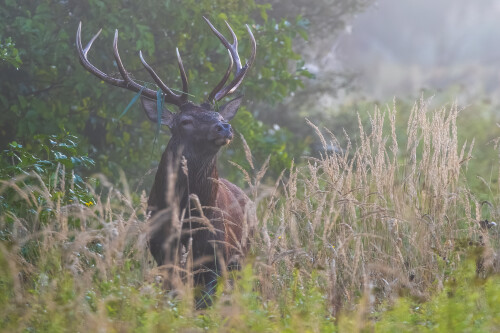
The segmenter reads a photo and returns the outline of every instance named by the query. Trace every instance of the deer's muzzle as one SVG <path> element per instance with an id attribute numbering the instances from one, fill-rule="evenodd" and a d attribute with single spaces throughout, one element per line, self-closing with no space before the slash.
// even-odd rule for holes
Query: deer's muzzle
<path id="1" fill-rule="evenodd" d="M 214 141 L 216 145 L 221 146 L 229 144 L 233 137 L 233 132 L 232 128 L 230 124 L 225 122 L 221 122 L 214 125 L 214 129 L 215 135 L 216 137 Z"/>

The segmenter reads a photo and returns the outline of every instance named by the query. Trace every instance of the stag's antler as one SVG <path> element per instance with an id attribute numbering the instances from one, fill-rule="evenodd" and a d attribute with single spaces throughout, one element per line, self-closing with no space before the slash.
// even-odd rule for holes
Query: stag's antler
<path id="1" fill-rule="evenodd" d="M 144 87 L 132 79 L 122 63 L 118 50 L 118 30 L 115 30 L 114 43 L 113 41 L 114 57 L 121 75 L 123 79 L 114 78 L 103 72 L 93 65 L 87 58 L 87 54 L 96 38 L 98 37 L 102 30 L 100 30 L 94 35 L 85 48 L 82 47 L 81 36 L 81 21 L 77 29 L 76 44 L 80 61 L 84 68 L 102 80 L 110 84 L 136 92 L 142 91 L 142 95 L 152 99 L 156 100 L 157 96 L 157 91 Z M 187 78 L 178 49 L 176 49 L 178 63 L 183 86 L 183 93 L 180 95 L 176 94 L 166 85 L 162 81 L 151 67 L 146 63 L 140 51 L 140 58 L 142 63 L 153 79 L 164 93 L 164 99 L 166 103 L 172 104 L 180 106 L 188 102 L 188 85 Z"/>
<path id="2" fill-rule="evenodd" d="M 219 39 L 224 46 L 228 49 L 230 56 L 230 65 L 223 78 L 216 86 L 209 95 L 208 100 L 209 102 L 218 101 L 225 97 L 225 96 L 234 92 L 239 87 L 248 70 L 254 62 L 256 55 L 256 42 L 250 27 L 246 25 L 249 34 L 252 46 L 252 53 L 249 61 L 246 62 L 245 66 L 242 66 L 238 52 L 238 41 L 236 36 L 229 24 L 225 21 L 233 39 L 233 43 L 231 45 L 226 39 L 211 23 L 206 17 L 203 17 L 213 32 Z M 234 63 L 236 64 L 236 71 L 233 80 L 226 86 L 224 86 L 228 79 Z"/>
<path id="3" fill-rule="evenodd" d="M 208 100 L 210 103 L 217 101 L 234 92 L 240 85 L 248 70 L 254 62 L 256 55 L 256 41 L 248 25 L 246 26 L 250 36 L 252 47 L 252 53 L 249 61 L 243 67 L 238 52 L 238 41 L 236 36 L 229 24 L 225 22 L 233 38 L 233 42 L 231 45 L 226 39 L 211 23 L 207 18 L 203 17 L 214 33 L 220 40 L 227 49 L 230 56 L 230 64 L 225 74 L 222 79 L 209 94 Z M 114 57 L 121 75 L 122 79 L 112 77 L 95 67 L 87 58 L 87 54 L 96 38 L 98 37 L 102 30 L 100 30 L 94 35 L 85 48 L 82 47 L 81 36 L 81 21 L 77 29 L 76 44 L 80 61 L 84 68 L 102 80 L 110 84 L 136 92 L 142 91 L 142 95 L 154 100 L 157 98 L 157 92 L 143 86 L 132 79 L 122 63 L 118 50 L 118 30 L 115 30 L 113 46 L 114 52 Z M 176 94 L 162 81 L 152 68 L 145 60 L 140 50 L 139 56 L 142 63 L 160 89 L 164 92 L 164 102 L 180 106 L 188 103 L 188 85 L 186 73 L 178 49 L 176 49 L 178 64 L 182 82 L 183 90 L 182 94 Z M 225 85 L 231 73 L 234 64 L 236 64 L 236 69 L 233 80 L 227 85 Z"/>

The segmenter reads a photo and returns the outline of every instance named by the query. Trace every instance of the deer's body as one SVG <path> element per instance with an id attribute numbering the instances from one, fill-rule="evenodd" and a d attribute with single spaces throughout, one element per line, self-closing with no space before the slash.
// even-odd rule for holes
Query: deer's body
<path id="1" fill-rule="evenodd" d="M 76 42 L 81 64 L 90 72 L 107 83 L 141 93 L 141 101 L 147 116 L 152 122 L 157 123 L 159 114 L 161 124 L 169 127 L 172 135 L 165 151 L 162 156 L 148 202 L 152 225 L 149 240 L 150 251 L 158 265 L 178 265 L 182 247 L 192 253 L 195 283 L 204 287 L 205 292 L 213 291 L 213 286 L 224 262 L 229 265 L 238 265 L 239 258 L 245 254 L 249 236 L 256 223 L 255 208 L 253 204 L 240 188 L 224 179 L 219 179 L 216 166 L 217 154 L 221 147 L 226 145 L 233 139 L 233 131 L 228 122 L 236 114 L 241 102 L 241 97 L 232 100 L 219 108 L 218 112 L 214 111 L 213 105 L 237 89 L 255 59 L 256 51 L 256 43 L 249 27 L 247 29 L 251 37 L 252 53 L 250 59 L 243 67 L 237 50 L 238 44 L 236 36 L 227 22 L 226 24 L 233 38 L 233 43 L 229 43 L 221 33 L 205 18 L 209 26 L 229 52 L 231 62 L 224 76 L 208 96 L 208 103 L 197 105 L 188 101 L 188 85 L 187 78 L 178 49 L 177 56 L 184 91 L 180 94 L 174 93 L 158 76 L 139 53 L 142 63 L 162 92 L 160 96 L 156 90 L 143 87 L 132 79 L 123 65 L 118 52 L 118 30 L 115 31 L 114 46 L 114 57 L 122 79 L 112 77 L 101 71 L 88 61 L 87 53 L 100 32 L 94 36 L 84 49 L 81 43 L 81 23 L 78 29 Z M 179 108 L 179 112 L 173 113 L 166 109 L 157 111 L 159 95 L 165 103 L 173 104 Z M 227 84 L 234 64 L 236 68 L 233 79 Z"/>
<path id="2" fill-rule="evenodd" d="M 198 142 L 193 145 L 203 151 L 190 151 L 186 146 L 183 150 L 173 136 L 162 156 L 148 200 L 148 205 L 153 222 L 152 232 L 150 238 L 150 250 L 158 265 L 174 263 L 179 255 L 178 248 L 178 240 L 187 250 L 189 246 L 189 238 L 192 237 L 192 253 L 194 262 L 200 261 L 200 266 L 210 269 L 211 273 L 195 275 L 198 284 L 206 284 L 213 280 L 220 270 L 215 259 L 217 255 L 224 255 L 218 261 L 230 264 L 238 264 L 238 258 L 245 254 L 248 242 L 248 237 L 255 224 L 255 209 L 253 203 L 241 189 L 223 178 L 219 178 L 216 165 L 217 155 L 216 147 L 211 149 L 206 147 L 209 142 Z M 182 235 L 180 239 L 172 238 L 166 242 L 166 235 L 171 234 L 173 217 L 169 213 L 176 213 L 186 221 L 182 225 Z M 208 229 L 203 222 L 189 221 L 189 217 L 200 217 L 200 212 L 196 207 L 196 203 L 188 201 L 190 195 L 196 195 L 202 208 L 203 216 L 209 220 L 212 228 Z M 173 188 L 174 196 L 168 201 L 169 181 L 176 180 Z M 181 156 L 186 159 L 187 174 L 180 164 Z M 167 211 L 160 219 L 155 220 L 156 214 Z M 171 210 L 171 204 L 177 205 L 178 209 Z"/>

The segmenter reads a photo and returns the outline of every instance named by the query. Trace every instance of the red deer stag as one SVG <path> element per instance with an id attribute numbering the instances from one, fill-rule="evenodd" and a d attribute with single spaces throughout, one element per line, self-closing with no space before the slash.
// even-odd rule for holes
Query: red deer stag
<path id="1" fill-rule="evenodd" d="M 182 245 L 187 249 L 191 246 L 195 284 L 201 286 L 204 292 L 210 293 L 221 270 L 221 262 L 238 266 L 238 258 L 244 254 L 248 244 L 248 237 L 256 223 L 255 206 L 242 190 L 225 179 L 219 178 L 216 165 L 217 154 L 221 147 L 226 145 L 233 139 L 233 130 L 228 122 L 234 117 L 241 103 L 241 97 L 232 100 L 219 108 L 218 112 L 214 111 L 213 105 L 237 89 L 246 75 L 256 56 L 256 42 L 251 30 L 247 27 L 252 47 L 252 53 L 249 61 L 242 67 L 238 51 L 237 37 L 227 22 L 226 23 L 234 41 L 230 44 L 225 37 L 212 25 L 208 19 L 204 18 L 213 32 L 227 49 L 230 56 L 230 64 L 222 79 L 208 95 L 208 101 L 200 105 L 196 105 L 188 100 L 188 82 L 180 55 L 177 49 L 177 59 L 182 82 L 182 93 L 176 94 L 159 77 L 139 52 L 140 60 L 159 88 L 163 91 L 162 98 L 165 103 L 173 104 L 179 108 L 179 112 L 173 113 L 166 109 L 161 110 L 161 124 L 168 126 L 171 132 L 171 137 L 160 161 L 148 202 L 148 206 L 151 213 L 153 226 L 149 235 L 149 245 L 151 253 L 159 266 L 177 264 Z M 147 117 L 154 123 L 158 121 L 157 100 L 157 91 L 143 87 L 130 76 L 121 61 L 117 46 L 118 30 L 115 31 L 113 48 L 115 60 L 122 78 L 115 78 L 96 68 L 87 58 L 87 54 L 101 30 L 92 38 L 84 49 L 81 45 L 81 22 L 77 31 L 76 44 L 81 64 L 88 71 L 109 84 L 141 93 L 141 101 Z M 234 64 L 236 68 L 233 80 L 226 85 Z M 192 195 L 196 195 L 202 208 L 195 209 L 190 207 L 198 207 L 197 202 L 193 202 Z M 183 221 L 182 226 L 177 229 L 173 221 Z M 179 163 L 185 158 L 187 169 Z M 184 212 L 187 219 L 180 215 Z"/>

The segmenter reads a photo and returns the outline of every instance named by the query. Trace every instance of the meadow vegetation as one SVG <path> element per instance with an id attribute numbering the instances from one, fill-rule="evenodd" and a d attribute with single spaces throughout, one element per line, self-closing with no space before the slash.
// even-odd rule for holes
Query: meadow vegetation
<path id="1" fill-rule="evenodd" d="M 475 101 L 464 113 L 458 105 L 444 104 L 467 92 L 451 87 L 433 100 L 399 101 L 387 106 L 360 99 L 340 105 L 324 105 L 318 95 L 334 93 L 342 73 L 330 73 L 317 80 L 307 69 L 304 51 L 322 58 L 326 41 L 345 29 L 351 17 L 370 4 L 367 0 L 317 1 L 314 7 L 304 0 L 257 2 L 252 0 L 154 1 L 6 1 L 0 8 L 0 76 L 10 79 L 0 81 L 0 329 L 7 332 L 100 331 L 104 332 L 201 331 L 272 332 L 439 331 L 500 331 L 500 229 L 485 221 L 499 221 L 499 155 L 496 106 L 487 101 Z M 147 248 L 148 216 L 146 202 L 157 159 L 169 136 L 153 129 L 139 110 L 126 112 L 134 96 L 106 87 L 80 67 L 74 49 L 74 37 L 79 21 L 83 22 L 85 42 L 102 27 L 104 31 L 89 56 L 102 69 L 113 73 L 112 34 L 118 28 L 123 59 L 136 79 L 153 89 L 136 53 L 142 50 L 174 87 L 181 87 L 174 51 L 178 46 L 186 65 L 195 101 L 204 100 L 209 82 L 217 82 L 227 65 L 227 53 L 214 36 L 208 36 L 202 16 L 209 16 L 220 29 L 226 19 L 240 36 L 246 36 L 245 24 L 249 24 L 258 41 L 258 57 L 241 90 L 247 100 L 231 124 L 239 134 L 219 158 L 221 174 L 242 187 L 257 204 L 259 224 L 250 252 L 241 271 L 221 273 L 213 305 L 202 311 L 195 310 L 189 267 L 176 267 L 176 275 L 167 277 L 164 268 L 155 266 Z M 241 37 L 242 54 L 248 54 L 248 39 Z M 170 280 L 171 289 L 164 288 L 165 278 Z"/>
<path id="2" fill-rule="evenodd" d="M 0 188 L 0 325 L 4 331 L 52 332 L 57 331 L 149 332 L 154 331 L 320 332 L 387 331 L 494 331 L 500 328 L 500 284 L 499 229 L 481 223 L 485 218 L 498 221 L 498 185 L 490 186 L 487 199 L 470 189 L 466 175 L 476 148 L 469 142 L 459 144 L 458 106 L 430 109 L 426 101 L 420 100 L 413 106 L 404 131 L 399 130 L 396 106 L 371 111 L 367 126 L 360 119 L 357 133 L 332 133 L 308 123 L 317 134 L 323 148 L 317 156 L 302 157 L 271 182 L 264 179 L 269 163 L 257 166 L 248 147 L 244 145 L 248 168 L 239 168 L 249 194 L 258 206 L 259 225 L 250 254 L 241 271 L 222 273 L 212 307 L 202 311 L 194 310 L 192 291 L 187 279 L 178 279 L 173 290 L 162 289 L 163 269 L 155 266 L 148 252 L 145 234 L 148 228 L 145 192 L 139 193 L 129 189 L 124 174 L 118 183 L 96 174 L 85 181 L 78 175 L 91 161 L 79 155 L 72 137 L 39 138 L 39 155 L 33 155 L 17 143 L 12 143 L 2 156 Z"/>

